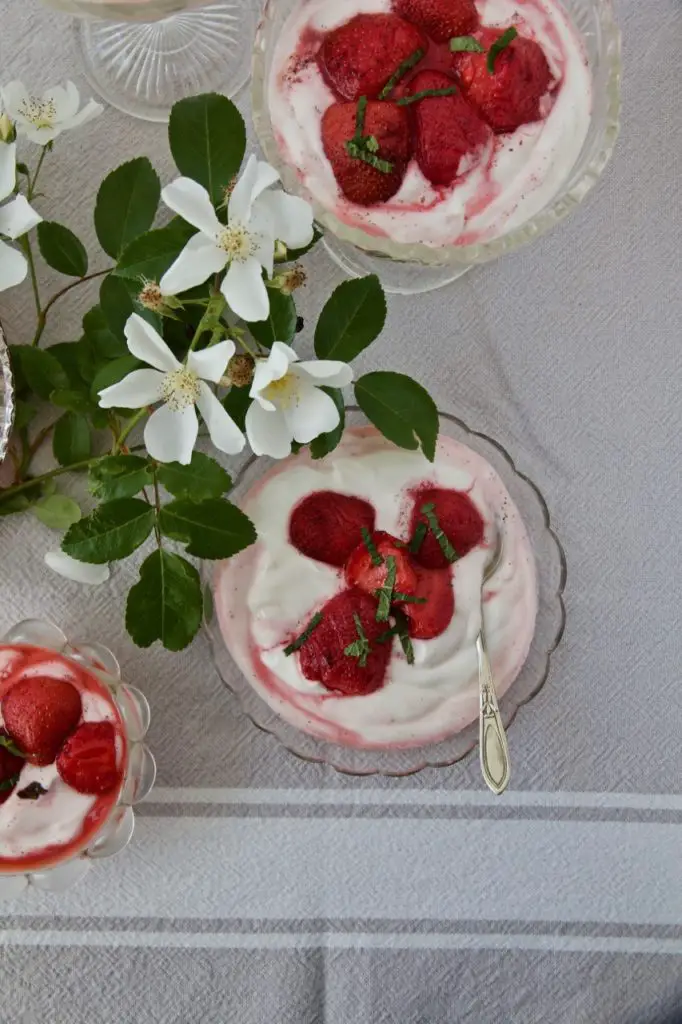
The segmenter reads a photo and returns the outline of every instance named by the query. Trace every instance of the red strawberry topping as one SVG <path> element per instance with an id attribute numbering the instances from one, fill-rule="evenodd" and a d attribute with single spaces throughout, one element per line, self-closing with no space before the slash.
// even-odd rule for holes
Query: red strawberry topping
<path id="1" fill-rule="evenodd" d="M 372 99 L 378 97 L 399 66 L 418 50 L 426 51 L 427 43 L 419 29 L 394 14 L 385 13 L 359 14 L 327 35 L 320 50 L 319 59 L 321 70 L 339 98 L 350 101 L 356 101 L 362 96 Z"/>
<path id="2" fill-rule="evenodd" d="M 0 744 L 0 804 L 4 803 L 9 797 L 13 789 L 13 785 L 10 785 L 18 774 L 20 773 L 24 764 L 24 759 L 10 752 L 7 748 Z M 0 729 L 0 738 L 10 739 L 9 735 L 4 729 Z"/>
<path id="3" fill-rule="evenodd" d="M 470 34 L 478 28 L 479 20 L 474 0 L 393 0 L 393 8 L 399 15 L 423 28 L 434 41 L 444 43 L 449 41 L 452 37 Z"/>
<path id="4" fill-rule="evenodd" d="M 414 639 L 428 640 L 440 635 L 446 630 L 453 616 L 455 608 L 454 594 L 452 582 L 452 569 L 428 569 L 415 565 L 416 581 L 415 596 L 424 599 L 426 603 L 405 603 L 400 606 L 410 621 L 409 634 Z"/>
<path id="5" fill-rule="evenodd" d="M 289 524 L 289 538 L 292 545 L 303 554 L 318 561 L 341 568 L 362 539 L 362 527 L 373 532 L 375 521 L 375 512 L 371 504 L 361 499 L 330 491 L 320 491 L 307 496 L 293 509 Z"/>
<path id="6" fill-rule="evenodd" d="M 57 759 L 57 769 L 63 781 L 80 793 L 97 795 L 109 792 L 120 783 L 121 774 L 117 765 L 116 747 L 115 743 L 116 733 L 111 722 L 86 722 L 81 725 L 66 742 Z"/>
<path id="7" fill-rule="evenodd" d="M 322 608 L 322 620 L 300 650 L 300 667 L 305 678 L 320 682 L 328 689 L 346 696 L 369 695 L 383 685 L 391 652 L 391 641 L 378 643 L 376 639 L 386 632 L 387 623 L 376 622 L 377 602 L 361 590 L 349 589 L 336 595 Z M 357 616 L 369 646 L 365 659 L 345 654 L 346 649 L 361 639 L 355 616 Z"/>
<path id="8" fill-rule="evenodd" d="M 484 522 L 478 510 L 466 493 L 452 490 L 425 487 L 416 492 L 410 527 L 411 536 L 414 536 L 417 524 L 421 522 L 428 526 L 428 520 L 421 510 L 425 505 L 432 504 L 441 529 L 456 551 L 458 556 L 462 557 L 484 540 Z M 447 568 L 449 564 L 432 530 L 429 528 L 417 553 L 413 556 L 420 565 L 430 569 Z"/>
<path id="9" fill-rule="evenodd" d="M 502 34 L 502 29 L 483 28 L 475 35 L 487 53 L 460 52 L 453 54 L 453 66 L 465 97 L 496 133 L 511 132 L 523 124 L 541 120 L 540 101 L 550 87 L 552 75 L 542 48 L 534 41 L 519 35 L 496 55 L 493 74 L 488 71 L 487 52 Z"/>
<path id="10" fill-rule="evenodd" d="M 352 202 L 365 206 L 386 202 L 400 190 L 412 152 L 409 119 L 405 109 L 389 102 L 369 101 L 366 108 L 362 136 L 375 139 L 374 156 L 390 166 L 390 170 L 380 169 L 348 152 L 347 144 L 356 137 L 357 103 L 335 104 L 328 108 L 322 118 L 321 131 L 324 151 L 331 164 L 337 182 L 343 194 Z"/>
<path id="11" fill-rule="evenodd" d="M 411 595 L 415 593 L 416 575 L 410 559 L 409 553 L 404 545 L 389 534 L 382 531 L 378 531 L 371 535 L 371 540 L 378 555 L 383 561 L 376 566 L 372 560 L 372 555 L 366 543 L 361 543 L 351 555 L 346 564 L 345 573 L 348 586 L 357 587 L 371 596 L 385 584 L 388 571 L 386 559 L 391 556 L 395 559 L 396 569 L 394 591 Z"/>
<path id="12" fill-rule="evenodd" d="M 491 136 L 489 127 L 468 104 L 457 90 L 453 95 L 428 97 L 409 105 L 414 124 L 416 143 L 416 159 L 423 174 L 432 184 L 446 186 L 452 184 L 460 171 L 462 158 L 481 149 Z M 439 90 L 456 87 L 453 80 L 441 72 L 427 70 L 417 74 L 410 84 L 410 94 L 414 95 L 427 90 Z"/>
<path id="13" fill-rule="evenodd" d="M 36 676 L 23 679 L 12 686 L 2 699 L 2 713 L 6 730 L 19 748 L 24 752 L 31 763 L 39 765 L 51 764 L 65 740 L 75 728 L 81 716 L 81 700 L 78 690 L 67 681 L 48 677 Z"/>

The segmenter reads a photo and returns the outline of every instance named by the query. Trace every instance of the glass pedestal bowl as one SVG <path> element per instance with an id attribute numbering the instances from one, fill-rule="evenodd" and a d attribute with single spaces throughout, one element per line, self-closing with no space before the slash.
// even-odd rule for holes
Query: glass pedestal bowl
<path id="1" fill-rule="evenodd" d="M 551 527 L 547 506 L 538 488 L 517 469 L 509 456 L 499 443 L 484 435 L 472 431 L 457 418 L 440 413 L 441 436 L 461 442 L 488 461 L 502 481 L 523 519 L 536 561 L 538 589 L 538 611 L 533 639 L 525 664 L 500 701 L 501 712 L 506 725 L 510 724 L 518 709 L 538 693 L 548 677 L 551 657 L 563 634 L 565 615 L 563 601 L 566 567 L 563 549 Z M 328 763 L 339 771 L 354 775 L 409 775 L 424 768 L 451 765 L 466 756 L 478 743 L 478 721 L 442 741 L 424 746 L 372 749 L 343 745 L 318 738 L 297 728 L 281 717 L 259 695 L 237 666 L 226 645 L 214 608 L 213 591 L 216 563 L 204 563 L 203 580 L 205 590 L 206 626 L 211 642 L 215 664 L 223 681 L 236 696 L 243 712 L 258 728 L 277 737 L 290 752 L 307 761 Z M 238 505 L 250 490 L 274 465 L 272 459 L 251 457 L 238 476 L 230 498 Z M 366 418 L 356 408 L 347 412 L 347 426 L 367 426 Z M 513 733 L 511 739 L 513 764 Z"/>
<path id="2" fill-rule="evenodd" d="M 60 658 L 75 662 L 99 683 L 108 693 L 117 710 L 120 726 L 126 737 L 126 751 L 121 788 L 108 814 L 88 837 L 84 847 L 66 843 L 64 856 L 53 853 L 46 865 L 21 872 L 0 869 L 0 900 L 16 898 L 30 885 L 48 892 L 61 892 L 78 882 L 100 859 L 112 856 L 123 850 L 131 840 L 134 827 L 134 806 L 147 796 L 155 782 L 156 768 L 154 759 L 144 740 L 150 724 L 149 705 L 140 691 L 122 681 L 118 662 L 112 652 L 102 645 L 83 641 L 69 641 L 62 631 L 50 622 L 39 620 L 25 620 L 0 637 L 0 645 L 7 646 L 24 644 L 59 653 Z"/>
<path id="3" fill-rule="evenodd" d="M 581 151 L 574 165 L 567 167 L 564 181 L 550 203 L 519 226 L 489 241 L 463 245 L 432 246 L 421 243 L 400 243 L 346 224 L 312 197 L 300 180 L 295 168 L 285 163 L 277 139 L 277 125 L 273 124 L 269 111 L 268 92 L 275 52 L 283 27 L 300 0 L 267 0 L 256 38 L 254 55 L 252 89 L 254 124 L 258 138 L 267 158 L 280 172 L 286 190 L 301 195 L 312 203 L 317 221 L 325 232 L 324 244 L 334 260 L 350 277 L 378 273 L 386 292 L 411 294 L 431 291 L 455 280 L 474 265 L 485 263 L 513 251 L 539 237 L 562 220 L 587 196 L 602 174 L 610 158 L 618 135 L 620 102 L 620 34 L 614 21 L 611 0 L 559 0 L 582 38 L 592 81 L 593 103 L 590 125 Z M 349 16 L 357 9 L 353 4 Z"/>
<path id="4" fill-rule="evenodd" d="M 75 30 L 76 42 L 86 76 L 93 89 L 110 104 L 133 116 L 152 121 L 166 121 L 173 103 L 189 96 L 207 92 L 219 92 L 231 97 L 238 93 L 248 81 L 250 70 L 250 42 L 255 31 L 258 0 L 226 0 L 206 6 L 199 0 L 42 0 L 49 6 L 76 16 Z"/>
<path id="5" fill-rule="evenodd" d="M 0 327 L 0 464 L 7 454 L 14 417 L 15 402 L 14 397 L 13 377 L 9 359 L 9 355 L 1 324 Z"/>

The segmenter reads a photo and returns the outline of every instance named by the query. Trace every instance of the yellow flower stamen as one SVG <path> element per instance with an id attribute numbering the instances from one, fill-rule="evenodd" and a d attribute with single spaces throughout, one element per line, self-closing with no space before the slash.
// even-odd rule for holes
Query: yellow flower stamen
<path id="1" fill-rule="evenodd" d="M 166 374 L 161 386 L 161 396 L 165 404 L 173 411 L 181 411 L 191 405 L 195 404 L 200 396 L 200 380 L 196 373 L 186 367 L 182 367 Z"/>
<path id="2" fill-rule="evenodd" d="M 57 115 L 56 107 L 52 99 L 42 100 L 35 97 L 29 97 L 28 100 L 23 101 L 19 108 L 19 112 L 23 117 L 37 128 L 52 128 Z"/>

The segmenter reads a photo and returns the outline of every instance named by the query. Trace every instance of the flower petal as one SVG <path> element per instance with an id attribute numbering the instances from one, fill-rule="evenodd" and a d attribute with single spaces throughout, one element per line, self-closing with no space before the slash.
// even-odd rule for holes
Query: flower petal
<path id="1" fill-rule="evenodd" d="M 56 120 L 61 123 L 69 120 L 75 116 L 78 111 L 80 104 L 80 98 L 78 90 L 73 81 L 68 80 L 64 86 L 58 85 L 46 91 L 43 97 L 43 101 L 51 101 L 54 105 L 56 112 Z"/>
<path id="2" fill-rule="evenodd" d="M 14 188 L 16 180 L 16 143 L 0 142 L 0 202 L 10 196 Z"/>
<path id="3" fill-rule="evenodd" d="M 217 383 L 225 373 L 227 365 L 235 350 L 235 345 L 233 341 L 227 340 L 198 352 L 192 351 L 188 353 L 187 362 L 188 368 L 196 373 L 202 379 Z"/>
<path id="4" fill-rule="evenodd" d="M 104 109 L 102 105 L 91 99 L 83 108 L 68 119 L 58 117 L 57 127 L 70 130 L 80 127 L 102 113 Z"/>
<path id="5" fill-rule="evenodd" d="M 266 211 L 272 222 L 275 236 L 291 248 L 303 248 L 312 242 L 313 235 L 313 211 L 309 203 L 298 197 L 289 195 L 282 191 L 270 191 L 259 197 L 255 209 Z"/>
<path id="6" fill-rule="evenodd" d="M 17 120 L 26 121 L 20 111 L 23 105 L 28 103 L 30 99 L 28 91 L 22 82 L 18 80 L 14 80 L 0 88 L 0 101 L 6 112 L 12 120 Z"/>
<path id="7" fill-rule="evenodd" d="M 49 127 L 36 127 L 28 122 L 23 123 L 19 121 L 17 124 L 17 133 L 22 137 L 33 143 L 44 147 L 49 143 L 54 141 L 61 133 L 63 129 L 57 125 Z"/>
<path id="8" fill-rule="evenodd" d="M 232 261 L 221 286 L 221 290 L 232 311 L 247 322 L 253 322 L 266 320 L 269 314 L 269 299 L 267 290 L 262 278 L 261 265 L 255 257 L 251 257 L 243 262 Z"/>
<path id="9" fill-rule="evenodd" d="M 200 395 L 197 401 L 197 405 L 208 429 L 211 440 L 217 449 L 228 454 L 236 454 L 242 451 L 245 445 L 245 437 L 208 386 L 203 381 L 200 385 Z"/>
<path id="10" fill-rule="evenodd" d="M 320 389 L 312 385 L 302 383 L 298 389 L 297 401 L 290 403 L 282 410 L 289 430 L 294 439 L 300 443 L 307 444 L 315 438 L 336 428 L 340 421 L 339 411 L 332 398 Z"/>
<path id="11" fill-rule="evenodd" d="M 281 342 L 275 342 L 268 357 L 257 361 L 250 391 L 250 396 L 261 400 L 261 392 L 267 388 L 273 381 L 280 380 L 287 374 L 290 364 L 298 359 L 297 354 L 287 345 Z M 266 401 L 263 406 L 268 409 L 276 408 L 271 402 Z"/>
<path id="12" fill-rule="evenodd" d="M 178 369 L 181 365 L 156 330 L 138 314 L 132 313 L 125 324 L 124 332 L 129 351 L 137 358 L 158 370 L 168 372 Z"/>
<path id="13" fill-rule="evenodd" d="M 34 228 L 43 219 L 29 204 L 23 194 L 18 196 L 0 208 L 0 234 L 13 240 L 18 238 Z"/>
<path id="14" fill-rule="evenodd" d="M 268 277 L 272 277 L 274 268 L 275 234 L 270 217 L 263 211 L 254 206 L 249 225 L 249 233 L 253 246 L 253 255 L 265 270 Z"/>
<path id="15" fill-rule="evenodd" d="M 161 389 L 165 374 L 155 369 L 139 369 L 131 372 L 120 381 L 106 388 L 99 392 L 99 404 L 101 408 L 121 408 L 136 409 L 161 401 Z"/>
<path id="16" fill-rule="evenodd" d="M 175 295 L 204 283 L 208 277 L 222 270 L 227 262 L 227 254 L 202 232 L 198 232 L 188 242 L 175 261 L 162 277 L 159 285 L 163 295 Z"/>
<path id="17" fill-rule="evenodd" d="M 28 265 L 26 260 L 22 253 L 0 240 L 0 292 L 4 291 L 21 283 L 27 275 L 28 271 Z"/>
<path id="18" fill-rule="evenodd" d="M 265 189 L 279 180 L 279 173 L 266 162 L 258 161 L 256 156 L 252 154 L 249 159 L 233 190 L 228 203 L 228 224 L 235 221 L 248 225 L 251 215 L 252 205 Z"/>
<path id="19" fill-rule="evenodd" d="M 145 445 L 150 456 L 160 462 L 178 462 L 185 465 L 190 463 L 198 432 L 198 421 L 193 404 L 182 410 L 171 410 L 167 405 L 163 405 L 152 414 L 145 427 L 144 434 Z"/>
<path id="20" fill-rule="evenodd" d="M 343 362 L 332 360 L 301 361 L 292 371 L 303 380 L 307 380 L 319 386 L 323 385 L 333 387 L 345 387 L 352 382 L 354 375 L 353 367 Z"/>
<path id="21" fill-rule="evenodd" d="M 290 454 L 292 437 L 285 419 L 279 410 L 267 411 L 257 402 L 252 402 L 247 411 L 245 421 L 246 432 L 250 446 L 255 455 L 266 455 L 277 459 L 286 457 Z"/>
<path id="22" fill-rule="evenodd" d="M 161 193 L 161 197 L 165 204 L 189 223 L 213 240 L 218 236 L 222 229 L 206 189 L 198 183 L 187 177 L 179 177 L 164 188 Z"/>
<path id="23" fill-rule="evenodd" d="M 45 553 L 44 560 L 47 566 L 64 577 L 75 582 L 90 585 L 99 585 L 107 581 L 110 577 L 110 570 L 107 564 L 99 565 L 82 562 L 73 558 L 60 550 L 56 550 Z"/>

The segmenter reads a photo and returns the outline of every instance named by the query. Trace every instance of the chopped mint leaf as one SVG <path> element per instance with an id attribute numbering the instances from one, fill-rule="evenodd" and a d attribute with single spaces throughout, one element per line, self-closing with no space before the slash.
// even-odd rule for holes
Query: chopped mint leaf
<path id="1" fill-rule="evenodd" d="M 396 106 L 406 106 L 426 98 L 449 96 L 457 93 L 457 86 L 453 86 L 439 89 L 427 89 L 409 96 L 397 100 Z"/>
<path id="2" fill-rule="evenodd" d="M 421 512 L 426 516 L 431 530 L 448 562 L 453 563 L 458 560 L 459 556 L 455 549 L 446 536 L 441 528 L 436 514 L 434 510 L 435 506 L 432 502 L 422 507 Z"/>
<path id="3" fill-rule="evenodd" d="M 494 74 L 495 68 L 495 62 L 498 54 L 504 50 L 518 35 L 516 28 L 512 26 L 499 36 L 497 40 L 492 44 L 488 52 L 487 63 L 487 69 L 490 74 Z"/>
<path id="4" fill-rule="evenodd" d="M 378 141 L 375 136 L 367 136 L 366 139 L 365 148 L 371 153 L 377 153 L 379 149 L 379 145 Z"/>
<path id="5" fill-rule="evenodd" d="M 0 781 L 0 792 L 5 792 L 13 789 L 18 782 L 20 777 L 19 773 L 4 780 Z"/>
<path id="6" fill-rule="evenodd" d="M 396 625 L 393 625 L 382 633 L 376 638 L 376 643 L 384 643 L 391 639 L 398 634 L 398 629 Z"/>
<path id="7" fill-rule="evenodd" d="M 359 99 L 356 112 L 356 126 L 355 141 L 360 142 L 364 128 L 367 104 L 368 103 L 367 96 L 362 95 Z"/>
<path id="8" fill-rule="evenodd" d="M 323 616 L 321 612 L 317 612 L 313 617 L 304 631 L 290 644 L 284 650 L 284 654 L 288 657 L 303 646 L 317 627 L 323 621 Z"/>
<path id="9" fill-rule="evenodd" d="M 395 591 L 393 595 L 393 601 L 396 603 L 400 603 L 423 604 L 427 603 L 427 598 L 409 595 L 401 592 Z"/>
<path id="10" fill-rule="evenodd" d="M 368 529 L 363 526 L 361 530 L 363 541 L 370 554 L 372 563 L 375 566 L 380 566 L 384 561 L 382 557 L 379 553 Z"/>
<path id="11" fill-rule="evenodd" d="M 395 87 L 400 81 L 424 56 L 424 51 L 421 49 L 417 49 L 401 63 L 384 87 L 379 95 L 379 100 L 386 100 Z"/>
<path id="12" fill-rule="evenodd" d="M 353 616 L 358 636 L 358 639 L 349 645 L 344 650 L 344 654 L 350 657 L 357 658 L 359 667 L 364 668 L 371 650 L 369 642 L 366 635 L 359 616 L 357 612 L 353 612 Z"/>
<path id="13" fill-rule="evenodd" d="M 409 544 L 409 552 L 416 555 L 419 551 L 426 535 L 428 531 L 427 525 L 421 521 L 416 524 L 415 532 Z"/>
<path id="14" fill-rule="evenodd" d="M 409 619 L 401 612 L 396 609 L 395 614 L 397 634 L 409 665 L 414 665 L 414 651 L 411 639 L 409 635 Z"/>
<path id="15" fill-rule="evenodd" d="M 345 143 L 345 147 L 347 151 L 352 158 L 359 159 L 385 174 L 390 174 L 393 170 L 393 165 L 391 162 L 381 159 L 371 152 L 368 152 L 364 147 L 363 141 L 359 142 L 354 140 L 350 140 Z"/>
<path id="16" fill-rule="evenodd" d="M 19 748 L 9 736 L 0 735 L 0 746 L 6 749 L 11 754 L 18 757 L 25 758 L 26 754 Z"/>
<path id="17" fill-rule="evenodd" d="M 396 578 L 397 566 L 394 556 L 387 556 L 386 560 L 387 572 L 384 585 L 375 592 L 379 602 L 376 614 L 376 621 L 380 622 L 389 620 Z"/>
<path id="18" fill-rule="evenodd" d="M 22 790 L 17 792 L 17 797 L 24 800 L 30 800 L 34 801 L 49 791 L 37 781 L 31 783 Z"/>
<path id="19" fill-rule="evenodd" d="M 485 49 L 478 40 L 471 36 L 462 36 L 452 38 L 449 43 L 451 52 L 473 52 L 484 53 Z"/>

